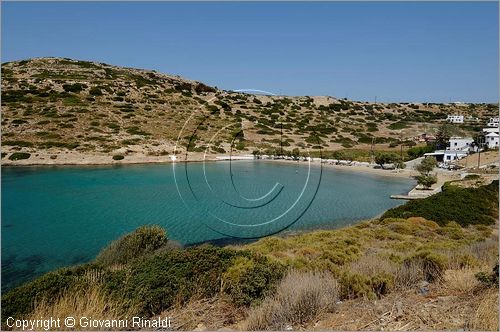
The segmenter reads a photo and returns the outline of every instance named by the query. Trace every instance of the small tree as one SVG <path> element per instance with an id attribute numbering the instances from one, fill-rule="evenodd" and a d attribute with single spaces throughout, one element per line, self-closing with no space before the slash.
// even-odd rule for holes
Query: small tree
<path id="1" fill-rule="evenodd" d="M 384 164 L 391 163 L 393 163 L 400 159 L 398 155 L 393 153 L 377 153 L 377 155 L 375 157 L 375 163 L 381 166 L 382 169 L 384 169 Z"/>
<path id="2" fill-rule="evenodd" d="M 454 129 L 452 125 L 447 123 L 445 124 L 444 124 L 438 129 L 438 133 L 436 135 L 436 148 L 439 149 L 445 149 L 451 136 L 454 131 Z"/>
<path id="3" fill-rule="evenodd" d="M 433 157 L 429 157 L 424 159 L 423 159 L 421 163 L 416 167 L 417 171 L 418 171 L 423 175 L 429 175 L 430 172 L 437 166 L 437 162 L 435 158 Z"/>
<path id="4" fill-rule="evenodd" d="M 406 165 L 400 157 L 399 159 L 394 162 L 394 165 L 396 169 L 405 169 L 406 167 Z"/>
<path id="5" fill-rule="evenodd" d="M 437 183 L 437 176 L 429 174 L 437 165 L 437 160 L 433 157 L 429 157 L 422 160 L 422 162 L 415 168 L 420 172 L 420 176 L 414 176 L 418 184 L 424 186 L 425 189 L 429 189 L 433 184 Z"/>
<path id="6" fill-rule="evenodd" d="M 424 186 L 425 189 L 429 189 L 431 188 L 433 184 L 437 183 L 437 177 L 434 175 L 425 175 L 421 174 L 423 175 L 416 176 L 417 183 L 423 186 Z"/>

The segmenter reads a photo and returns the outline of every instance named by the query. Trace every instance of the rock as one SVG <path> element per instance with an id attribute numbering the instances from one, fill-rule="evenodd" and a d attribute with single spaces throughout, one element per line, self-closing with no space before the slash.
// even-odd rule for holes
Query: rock
<path id="1" fill-rule="evenodd" d="M 196 328 L 192 331 L 204 331 L 206 330 L 206 326 L 202 323 L 198 324 Z"/>
<path id="2" fill-rule="evenodd" d="M 429 291 L 429 287 L 428 289 L 429 283 L 426 281 L 422 281 L 419 286 L 419 293 L 422 295 L 427 295 Z"/>
<path id="3" fill-rule="evenodd" d="M 402 302 L 401 301 L 397 301 L 395 305 L 396 305 L 396 319 L 397 319 L 403 316 Z"/>

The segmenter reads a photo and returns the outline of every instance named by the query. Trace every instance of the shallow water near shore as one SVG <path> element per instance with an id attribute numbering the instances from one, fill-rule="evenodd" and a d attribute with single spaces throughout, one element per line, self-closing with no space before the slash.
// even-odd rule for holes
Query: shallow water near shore
<path id="1" fill-rule="evenodd" d="M 167 229 L 168 237 L 185 245 L 209 241 L 234 241 L 234 237 L 254 238 L 284 230 L 298 230 L 341 227 L 374 217 L 386 210 L 404 202 L 388 198 L 394 194 L 404 194 L 414 186 L 414 180 L 316 167 L 255 161 L 227 162 L 113 166 L 89 167 L 2 167 L 2 289 L 6 290 L 43 273 L 60 267 L 86 262 L 94 258 L 103 247 L 120 236 L 144 224 L 157 224 Z"/>

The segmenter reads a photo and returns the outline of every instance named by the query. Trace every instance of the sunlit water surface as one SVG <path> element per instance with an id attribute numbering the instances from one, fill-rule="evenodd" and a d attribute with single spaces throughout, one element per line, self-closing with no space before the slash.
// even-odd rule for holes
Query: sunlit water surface
<path id="1" fill-rule="evenodd" d="M 277 232 L 283 229 L 296 230 L 339 227 L 377 216 L 389 208 L 399 205 L 403 201 L 391 200 L 389 195 L 406 193 L 415 184 L 411 180 L 316 167 L 309 168 L 306 163 L 297 164 L 285 164 L 257 161 L 228 162 L 180 164 L 91 167 L 2 167 L 2 289 L 7 289 L 50 270 L 91 260 L 109 242 L 144 224 L 158 224 L 167 229 L 169 238 L 185 244 L 228 239 L 232 236 L 255 237 Z"/>

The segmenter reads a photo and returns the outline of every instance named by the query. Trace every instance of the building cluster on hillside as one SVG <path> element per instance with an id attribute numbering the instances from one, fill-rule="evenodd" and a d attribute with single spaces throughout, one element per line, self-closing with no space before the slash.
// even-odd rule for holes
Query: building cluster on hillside
<path id="1" fill-rule="evenodd" d="M 446 121 L 452 123 L 464 123 L 464 116 L 462 115 L 448 115 Z"/>
<path id="2" fill-rule="evenodd" d="M 469 116 L 465 117 L 464 115 L 460 115 L 457 114 L 453 115 L 448 115 L 446 119 L 447 122 L 452 123 L 461 124 L 465 122 L 472 123 L 478 122 L 480 121 L 479 118 L 473 116 Z"/>
<path id="3" fill-rule="evenodd" d="M 437 150 L 433 152 L 427 153 L 423 156 L 427 157 L 431 156 L 436 158 L 437 161 L 446 167 L 451 162 L 461 159 L 472 153 L 474 153 L 482 150 L 486 147 L 489 149 L 499 149 L 499 117 L 495 118 L 490 118 L 487 123 L 485 128 L 482 129 L 482 136 L 478 142 L 475 142 L 473 138 L 469 137 L 450 137 L 448 144 L 445 150 Z M 448 116 L 447 121 L 454 123 L 463 123 L 463 115 L 454 115 L 452 116 Z"/>

